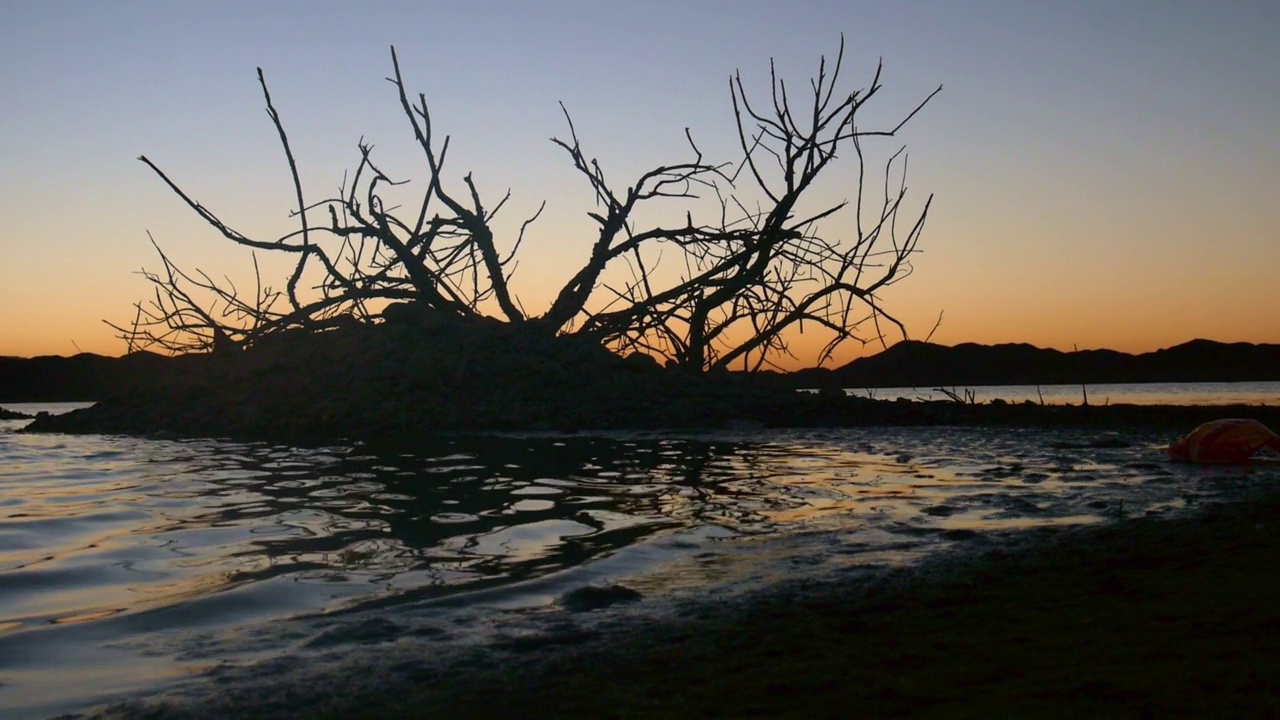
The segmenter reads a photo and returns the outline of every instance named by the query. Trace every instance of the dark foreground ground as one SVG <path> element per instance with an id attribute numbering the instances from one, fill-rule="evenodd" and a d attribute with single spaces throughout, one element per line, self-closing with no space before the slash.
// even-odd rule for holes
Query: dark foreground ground
<path id="1" fill-rule="evenodd" d="M 1280 502 L 1275 499 L 1221 508 L 1189 521 L 1132 521 L 1115 528 L 1072 533 L 1039 549 L 987 556 L 954 569 L 894 578 L 860 596 L 849 596 L 839 584 L 760 600 L 732 613 L 645 632 L 600 649 L 567 654 L 517 674 L 477 672 L 473 677 L 437 678 L 409 696 L 365 713 L 372 718 L 414 713 L 421 717 L 509 715 L 513 707 L 558 716 L 887 717 L 1063 716 L 1067 717 L 1276 716 L 1280 707 Z"/>
<path id="2" fill-rule="evenodd" d="M 608 631 L 479 658 L 460 666 L 423 669 L 412 688 L 323 688 L 324 699 L 280 696 L 268 707 L 236 708 L 233 694 L 200 710 L 212 716 L 277 716 L 391 718 L 584 717 L 1112 717 L 1275 717 L 1280 709 L 1280 492 L 1258 500 L 1205 507 L 1196 517 L 1172 520 L 1132 519 L 1097 527 L 1033 533 L 1012 545 L 980 547 L 871 581 L 826 580 L 797 583 L 745 600 L 707 603 L 671 622 L 626 621 Z"/>

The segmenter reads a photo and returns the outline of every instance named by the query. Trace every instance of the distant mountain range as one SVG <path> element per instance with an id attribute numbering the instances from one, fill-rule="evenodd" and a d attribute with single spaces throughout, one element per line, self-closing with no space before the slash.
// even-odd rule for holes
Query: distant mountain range
<path id="1" fill-rule="evenodd" d="M 119 358 L 83 353 L 69 357 L 55 356 L 44 356 L 32 358 L 0 357 L 0 402 L 48 402 L 100 400 L 137 382 L 143 382 L 170 362 L 167 357 L 145 352 L 137 352 Z"/>
<path id="2" fill-rule="evenodd" d="M 837 369 L 804 370 L 787 376 L 774 376 L 774 381 L 801 387 L 839 386 L 856 388 L 893 387 L 949 387 L 953 386 L 1170 382 L 1280 381 L 1280 344 L 1221 343 L 1207 340 L 1195 340 L 1173 347 L 1136 355 L 1107 350 L 1065 352 L 1022 344 L 981 345 L 970 343 L 951 346 L 904 340 L 873 356 L 857 359 Z M 51 356 L 31 358 L 0 357 L 0 402 L 96 401 L 155 376 L 175 361 L 152 353 L 141 352 L 115 358 L 85 353 L 69 357 Z"/>
<path id="3" fill-rule="evenodd" d="M 948 346 L 915 341 L 903 341 L 876 355 L 860 358 L 834 370 L 806 370 L 796 374 L 795 380 L 816 385 L 839 384 L 845 387 L 936 387 L 996 385 L 1267 381 L 1280 380 L 1280 344 L 1223 343 L 1198 339 L 1177 346 L 1136 355 L 1109 350 L 1089 350 L 1066 352 L 1023 344 L 982 345 L 970 343 Z"/>

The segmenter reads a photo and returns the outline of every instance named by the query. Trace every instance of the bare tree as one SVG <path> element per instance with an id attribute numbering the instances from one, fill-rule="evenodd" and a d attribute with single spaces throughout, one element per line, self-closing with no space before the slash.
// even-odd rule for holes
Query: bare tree
<path id="1" fill-rule="evenodd" d="M 256 240 L 233 229 L 193 198 L 146 157 L 140 158 L 194 211 L 228 240 L 253 250 L 296 254 L 295 266 L 281 290 L 262 285 L 254 256 L 256 288 L 250 300 L 229 280 L 182 272 L 159 248 L 163 273 L 142 272 L 153 286 L 154 298 L 137 303 L 134 323 L 115 327 L 132 350 L 151 346 L 179 353 L 249 346 L 288 330 L 317 331 L 350 322 L 378 322 L 389 302 L 408 301 L 418 310 L 466 318 L 492 313 L 533 333 L 582 335 L 622 354 L 642 352 L 697 370 L 767 367 L 789 352 L 789 333 L 813 324 L 831 337 L 817 359 L 821 364 L 844 342 L 883 338 L 883 321 L 907 335 L 903 324 L 881 306 L 879 291 L 908 275 L 932 197 L 914 211 L 906 211 L 906 154 L 900 149 L 888 157 L 879 190 L 870 193 L 864 143 L 893 136 L 942 89 L 938 87 L 890 128 L 868 130 L 858 126 L 858 114 L 880 90 L 881 67 L 866 88 L 846 92 L 839 89 L 844 40 L 833 64 L 824 58 L 802 97 L 794 99 L 771 64 L 771 98 L 763 106 L 750 101 L 739 73 L 729 79 L 741 156 L 736 163 L 710 163 L 686 130 L 690 156 L 685 161 L 658 165 L 617 191 L 598 161 L 585 153 L 566 109 L 567 139 L 553 138 L 594 192 L 597 207 L 588 214 L 598 228 L 586 259 L 540 315 L 527 313 L 510 287 L 514 261 L 527 232 L 543 208 L 522 222 L 513 237 L 498 238 L 493 221 L 511 194 L 487 208 L 470 173 L 447 185 L 446 166 L 451 138 L 436 135 L 424 94 L 409 97 L 395 50 L 391 52 L 398 103 L 427 162 L 426 186 L 409 216 L 383 202 L 389 189 L 398 185 L 373 162 L 372 146 L 361 140 L 357 168 L 335 197 L 307 202 L 286 131 L 259 68 L 259 81 L 293 179 L 298 229 L 273 240 Z M 857 158 L 855 198 L 810 209 L 802 200 L 820 175 L 845 151 Z M 658 199 L 686 202 L 684 217 L 666 224 L 641 224 L 637 210 Z M 819 228 L 851 204 L 844 237 L 830 236 Z M 328 222 L 313 221 L 323 211 Z"/>

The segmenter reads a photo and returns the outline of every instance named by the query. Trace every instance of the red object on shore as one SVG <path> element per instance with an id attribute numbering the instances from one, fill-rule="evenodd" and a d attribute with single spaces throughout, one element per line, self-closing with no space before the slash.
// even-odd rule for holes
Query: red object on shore
<path id="1" fill-rule="evenodd" d="M 1200 425 L 1185 437 L 1171 444 L 1167 451 L 1171 460 L 1200 463 L 1243 463 L 1262 448 L 1269 448 L 1280 454 L 1280 437 L 1260 422 L 1252 419 L 1231 418 L 1212 421 Z"/>

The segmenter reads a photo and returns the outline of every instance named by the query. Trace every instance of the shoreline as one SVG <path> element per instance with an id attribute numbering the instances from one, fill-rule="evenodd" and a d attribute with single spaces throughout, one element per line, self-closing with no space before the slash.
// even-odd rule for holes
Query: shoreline
<path id="1" fill-rule="evenodd" d="M 417 412 L 402 415 L 361 409 L 355 404 L 344 405 L 349 416 L 332 424 L 323 407 L 296 407 L 269 413 L 265 407 L 246 412 L 241 408 L 220 408 L 203 401 L 187 402 L 106 400 L 84 409 L 36 418 L 20 432 L 100 433 L 169 439 L 201 437 L 311 445 L 358 441 L 390 450 L 413 447 L 424 438 L 455 434 L 518 433 L 522 432 L 583 434 L 620 431 L 660 432 L 713 431 L 749 428 L 784 429 L 938 426 L 1057 428 L 1084 428 L 1103 431 L 1135 429 L 1169 431 L 1180 437 L 1204 422 L 1227 417 L 1246 417 L 1280 429 L 1280 405 L 1057 405 L 1029 403 L 888 400 L 788 391 L 733 392 L 732 386 L 667 397 L 669 404 L 659 404 L 657 396 L 650 396 L 641 410 L 624 404 L 616 411 L 605 402 L 580 415 L 560 407 L 548 417 L 526 416 L 511 422 L 494 422 L 491 414 L 470 417 L 455 407 L 446 421 Z"/>
<path id="2" fill-rule="evenodd" d="M 591 614 L 595 630 L 567 627 L 563 633 L 500 652 L 488 648 L 446 665 L 424 663 L 407 682 L 378 683 L 376 669 L 321 686 L 283 691 L 264 704 L 258 695 L 250 705 L 230 691 L 198 707 L 143 705 L 118 708 L 107 717 L 211 717 L 246 711 L 258 717 L 507 717 L 515 707 L 530 717 L 1022 717 L 1266 716 L 1280 709 L 1280 590 L 1271 572 L 1280 556 L 1280 490 L 1245 500 L 1209 504 L 1178 518 L 1130 518 L 1100 525 L 1021 532 L 1011 544 L 977 542 L 915 566 L 878 573 L 793 580 L 742 596 L 700 598 L 675 617 L 657 623 L 643 613 Z"/>

